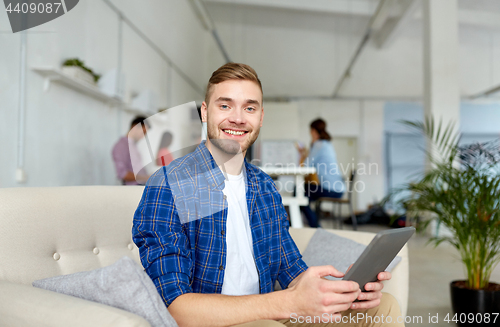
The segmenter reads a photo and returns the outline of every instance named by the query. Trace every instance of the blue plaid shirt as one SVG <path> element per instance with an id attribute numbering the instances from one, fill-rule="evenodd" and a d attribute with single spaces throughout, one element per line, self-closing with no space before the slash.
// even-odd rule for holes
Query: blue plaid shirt
<path id="1" fill-rule="evenodd" d="M 146 271 L 154 283 L 167 306 L 180 295 L 191 292 L 202 293 L 221 293 L 226 263 L 226 245 L 225 234 L 227 214 L 227 201 L 223 193 L 225 177 L 203 142 L 193 152 L 174 161 L 151 176 L 147 183 L 141 200 L 135 213 L 132 232 L 134 241 L 139 248 L 142 263 Z M 253 242 L 254 257 L 259 276 L 260 294 L 272 292 L 277 279 L 283 289 L 294 279 L 307 268 L 299 252 L 288 231 L 289 226 L 286 212 L 283 207 L 282 200 L 271 178 L 255 166 L 245 161 L 246 189 L 246 196 Z"/>

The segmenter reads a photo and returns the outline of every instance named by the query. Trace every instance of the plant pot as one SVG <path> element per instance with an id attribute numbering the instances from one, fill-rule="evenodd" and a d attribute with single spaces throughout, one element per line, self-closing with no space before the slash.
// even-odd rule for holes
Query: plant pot
<path id="1" fill-rule="evenodd" d="M 497 290 L 478 290 L 470 289 L 465 287 L 465 281 L 454 281 L 450 283 L 451 298 L 454 317 L 450 316 L 450 321 L 454 318 L 454 320 L 458 326 L 500 326 L 500 285 L 489 283 L 493 289 L 496 285 Z M 489 316 L 490 320 L 485 318 Z"/>

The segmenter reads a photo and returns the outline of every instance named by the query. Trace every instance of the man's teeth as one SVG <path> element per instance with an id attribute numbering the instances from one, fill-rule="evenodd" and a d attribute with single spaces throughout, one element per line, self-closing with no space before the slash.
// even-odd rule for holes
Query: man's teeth
<path id="1" fill-rule="evenodd" d="M 246 132 L 242 131 L 238 131 L 228 130 L 223 130 L 227 133 L 233 135 L 242 135 Z"/>

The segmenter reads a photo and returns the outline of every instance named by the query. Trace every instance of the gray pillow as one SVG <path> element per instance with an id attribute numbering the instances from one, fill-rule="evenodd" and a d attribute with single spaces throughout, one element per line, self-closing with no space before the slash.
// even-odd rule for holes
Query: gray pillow
<path id="1" fill-rule="evenodd" d="M 138 315 L 145 319 L 154 327 L 166 326 L 171 327 L 177 327 L 178 325 L 169 313 L 154 284 L 142 267 L 129 257 L 123 257 L 112 265 L 102 268 L 90 271 L 81 272 L 34 281 L 33 286 L 60 293 L 73 296 L 118 308 Z"/>
<path id="2" fill-rule="evenodd" d="M 313 266 L 332 265 L 338 270 L 345 273 L 349 266 L 354 263 L 367 246 L 354 241 L 334 234 L 320 228 L 318 228 L 309 243 L 303 254 L 303 261 L 309 266 Z M 402 260 L 400 256 L 397 256 L 389 265 L 386 270 L 389 272 Z M 341 278 L 329 276 L 325 278 L 333 280 L 337 280 Z"/>

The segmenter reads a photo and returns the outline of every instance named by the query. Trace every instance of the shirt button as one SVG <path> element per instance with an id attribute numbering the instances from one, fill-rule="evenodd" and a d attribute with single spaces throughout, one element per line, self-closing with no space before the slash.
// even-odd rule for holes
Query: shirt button
<path id="1" fill-rule="evenodd" d="M 222 266 L 223 265 L 219 266 L 219 270 L 223 270 L 225 268 Z"/>
<path id="2" fill-rule="evenodd" d="M 225 231 L 223 229 L 221 232 L 221 235 L 225 235 Z"/>
<path id="3" fill-rule="evenodd" d="M 215 184 L 213 182 L 211 186 L 214 187 L 215 187 Z"/>
<path id="4" fill-rule="evenodd" d="M 223 197 L 224 200 L 227 200 L 227 196 L 225 194 Z"/>

